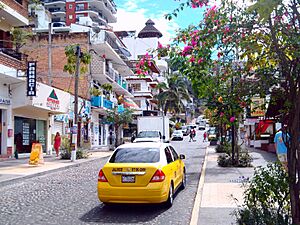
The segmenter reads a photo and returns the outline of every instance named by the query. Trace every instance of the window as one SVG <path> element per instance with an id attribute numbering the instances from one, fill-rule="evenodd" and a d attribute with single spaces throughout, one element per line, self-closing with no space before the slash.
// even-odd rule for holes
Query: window
<path id="1" fill-rule="evenodd" d="M 141 91 L 141 84 L 139 83 L 134 83 L 132 84 L 131 85 L 132 89 L 135 91 Z"/>
<path id="2" fill-rule="evenodd" d="M 85 8 L 85 6 L 82 2 L 81 4 L 77 4 L 76 6 L 76 10 L 84 10 Z"/>
<path id="3" fill-rule="evenodd" d="M 168 149 L 170 148 L 165 148 L 165 153 L 167 161 L 168 164 L 173 162 L 173 158 L 170 150 Z"/>
<path id="4" fill-rule="evenodd" d="M 69 9 L 72 9 L 73 7 L 73 5 L 71 4 L 69 4 Z"/>
<path id="5" fill-rule="evenodd" d="M 179 158 L 177 153 L 173 147 L 171 146 L 169 146 L 169 148 L 171 151 L 173 155 L 174 159 L 175 162 L 178 158 Z"/>
<path id="6" fill-rule="evenodd" d="M 69 19 L 72 20 L 73 19 L 73 15 L 69 15 Z"/>
<path id="7" fill-rule="evenodd" d="M 160 149 L 158 148 L 121 148 L 117 150 L 116 150 L 114 154 L 112 156 L 109 162 L 112 163 L 154 163 L 159 162 L 160 158 Z"/>

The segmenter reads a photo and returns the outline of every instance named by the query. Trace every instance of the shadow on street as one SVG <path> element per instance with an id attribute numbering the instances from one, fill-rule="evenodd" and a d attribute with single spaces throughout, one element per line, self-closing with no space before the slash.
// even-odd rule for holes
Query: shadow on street
<path id="1" fill-rule="evenodd" d="M 154 204 L 148 205 L 136 204 L 132 205 L 130 204 L 126 204 L 106 205 L 99 203 L 99 205 L 88 212 L 80 218 L 81 221 L 89 223 L 91 222 L 106 223 L 118 223 L 123 224 L 134 223 L 147 222 L 152 220 L 159 215 L 168 209 L 162 204 Z"/>

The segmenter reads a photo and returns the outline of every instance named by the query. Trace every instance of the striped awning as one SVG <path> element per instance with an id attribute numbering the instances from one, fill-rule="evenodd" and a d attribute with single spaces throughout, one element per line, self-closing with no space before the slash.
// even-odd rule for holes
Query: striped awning
<path id="1" fill-rule="evenodd" d="M 139 110 L 140 108 L 132 99 L 128 98 L 124 98 L 123 104 L 125 108 L 127 108 Z"/>

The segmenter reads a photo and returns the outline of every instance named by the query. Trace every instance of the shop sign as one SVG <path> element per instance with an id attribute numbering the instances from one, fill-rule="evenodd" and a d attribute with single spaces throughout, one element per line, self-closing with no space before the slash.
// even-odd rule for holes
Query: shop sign
<path id="1" fill-rule="evenodd" d="M 246 118 L 245 123 L 244 121 L 244 125 L 256 125 L 254 124 L 259 123 L 259 120 L 255 118 Z"/>
<path id="2" fill-rule="evenodd" d="M 54 89 L 53 89 L 51 93 L 47 99 L 46 106 L 50 108 L 52 110 L 58 110 L 60 107 L 60 101 L 59 101 Z"/>
<path id="3" fill-rule="evenodd" d="M 251 109 L 251 116 L 256 117 L 261 117 L 265 116 L 265 112 L 264 108 L 265 102 L 263 98 L 252 98 Z"/>
<path id="4" fill-rule="evenodd" d="M 27 71 L 27 96 L 36 96 L 36 62 L 30 61 L 32 62 L 28 62 Z"/>
<path id="5" fill-rule="evenodd" d="M 2 98 L 0 96 L 0 104 L 8 105 L 12 104 L 11 103 L 10 99 Z"/>

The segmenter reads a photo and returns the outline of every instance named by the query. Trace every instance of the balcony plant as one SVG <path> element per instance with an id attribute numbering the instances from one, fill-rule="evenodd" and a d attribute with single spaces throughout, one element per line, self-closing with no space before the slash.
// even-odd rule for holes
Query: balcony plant
<path id="1" fill-rule="evenodd" d="M 91 88 L 90 89 L 90 94 L 93 96 L 98 96 L 102 95 L 102 90 L 98 88 L 93 87 Z"/>

